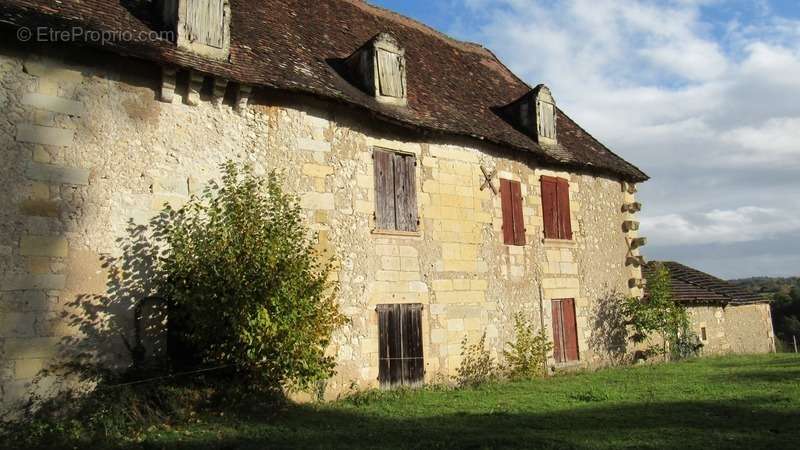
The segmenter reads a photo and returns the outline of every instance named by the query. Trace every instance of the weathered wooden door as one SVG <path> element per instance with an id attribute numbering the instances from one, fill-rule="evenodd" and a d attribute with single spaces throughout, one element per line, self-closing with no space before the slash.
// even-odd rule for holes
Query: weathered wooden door
<path id="1" fill-rule="evenodd" d="M 393 305 L 379 305 L 377 309 L 379 324 L 379 380 L 382 387 L 388 388 L 402 386 L 416 386 L 423 384 L 424 374 L 424 364 L 422 338 L 422 323 L 421 319 L 422 305 L 418 304 L 395 304 Z"/>
<path id="2" fill-rule="evenodd" d="M 552 301 L 552 313 L 554 344 L 554 358 L 559 363 L 579 360 L 579 354 L 575 306 L 574 299 L 557 299 Z"/>

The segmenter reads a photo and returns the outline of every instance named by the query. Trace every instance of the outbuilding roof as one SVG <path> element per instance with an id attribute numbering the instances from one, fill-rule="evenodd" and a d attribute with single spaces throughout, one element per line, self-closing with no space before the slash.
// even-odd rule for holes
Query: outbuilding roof
<path id="1" fill-rule="evenodd" d="M 286 91 L 301 92 L 347 104 L 370 111 L 378 118 L 400 125 L 429 131 L 476 138 L 518 151 L 530 152 L 545 164 L 556 164 L 612 174 L 624 180 L 639 182 L 649 179 L 646 174 L 614 153 L 584 130 L 561 110 L 557 112 L 559 146 L 543 147 L 501 118 L 496 111 L 530 91 L 531 87 L 517 77 L 488 50 L 478 45 L 455 40 L 411 19 L 357 0 L 231 0 L 231 39 L 230 58 L 226 61 L 209 59 L 184 50 L 165 40 L 92 42 L 88 44 L 166 65 L 188 68 L 241 83 Z M 159 29 L 151 2 L 137 0 L 4 0 L 0 4 L 0 21 L 15 27 L 49 27 L 61 30 L 77 27 L 95 31 L 125 31 L 136 37 L 143 31 Z M 408 107 L 397 107 L 380 103 L 348 82 L 333 68 L 332 61 L 345 58 L 380 32 L 391 33 L 406 50 L 408 94 Z"/>
<path id="2" fill-rule="evenodd" d="M 739 304 L 762 303 L 769 302 L 766 298 L 758 294 L 753 293 L 744 288 L 682 264 L 670 261 L 652 261 L 644 266 L 644 274 L 649 278 L 655 271 L 657 266 L 661 264 L 669 271 L 673 298 L 677 302 L 687 304 Z"/>

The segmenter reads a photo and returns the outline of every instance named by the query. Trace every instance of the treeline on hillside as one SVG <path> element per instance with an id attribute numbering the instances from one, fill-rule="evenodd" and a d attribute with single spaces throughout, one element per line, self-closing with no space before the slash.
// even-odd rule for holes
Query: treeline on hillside
<path id="1" fill-rule="evenodd" d="M 778 338 L 787 343 L 792 341 L 792 336 L 796 336 L 800 344 L 800 277 L 782 278 L 756 277 L 732 281 L 754 292 L 764 294 L 772 300 L 773 325 Z"/>

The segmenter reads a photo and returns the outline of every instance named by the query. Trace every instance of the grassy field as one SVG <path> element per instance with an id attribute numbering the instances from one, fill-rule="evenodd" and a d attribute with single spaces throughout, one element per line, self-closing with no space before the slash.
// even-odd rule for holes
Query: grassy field
<path id="1" fill-rule="evenodd" d="M 413 392 L 371 392 L 335 403 L 315 406 L 290 406 L 281 412 L 245 417 L 200 417 L 200 423 L 169 430 L 159 429 L 148 432 L 136 446 L 141 448 L 230 449 L 299 448 L 693 448 L 711 449 L 800 448 L 800 359 L 793 354 L 696 360 L 667 365 L 634 367 L 560 376 L 544 380 L 491 385 L 472 390 L 425 390 Z"/>
<path id="2" fill-rule="evenodd" d="M 55 448 L 194 449 L 352 448 L 692 448 L 713 449 L 800 448 L 800 356 L 787 354 L 698 360 L 666 365 L 641 366 L 559 376 L 542 380 L 489 385 L 478 389 L 456 390 L 430 388 L 418 391 L 368 392 L 325 405 L 285 406 L 280 411 L 265 407 L 244 415 L 230 411 L 200 414 L 188 423 L 155 426 L 131 439 L 115 439 L 105 444 L 86 436 L 63 437 L 52 436 L 40 444 Z M 9 448 L 0 441 L 0 448 Z"/>

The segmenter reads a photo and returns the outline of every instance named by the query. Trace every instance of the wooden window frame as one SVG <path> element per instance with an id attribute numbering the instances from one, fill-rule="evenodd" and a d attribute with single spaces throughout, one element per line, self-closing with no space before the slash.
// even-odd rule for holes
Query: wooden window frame
<path id="1" fill-rule="evenodd" d="M 415 387 L 424 384 L 424 345 L 422 320 L 423 304 L 385 304 L 377 305 L 379 344 L 379 374 L 378 379 L 382 388 L 393 388 L 403 386 Z"/>
<path id="2" fill-rule="evenodd" d="M 553 352 L 554 358 L 558 364 L 563 364 L 572 363 L 580 361 L 580 348 L 577 330 L 577 313 L 574 299 L 568 298 L 566 299 L 555 299 L 551 300 L 551 307 L 554 345 Z"/>
<path id="3" fill-rule="evenodd" d="M 374 232 L 380 234 L 396 234 L 417 235 L 419 231 L 419 216 L 417 196 L 416 177 L 417 158 L 416 154 L 381 148 L 373 148 L 375 187 L 375 227 Z"/>
<path id="4" fill-rule="evenodd" d="M 526 246 L 526 232 L 524 215 L 523 200 L 521 189 L 521 183 L 517 181 L 505 179 L 500 179 L 500 189 L 503 224 L 503 240 L 505 245 L 522 246 Z"/>
<path id="5" fill-rule="evenodd" d="M 563 178 L 541 176 L 541 192 L 543 224 L 544 236 L 545 240 L 573 241 L 574 237 L 572 230 L 569 188 L 569 181 Z"/>

